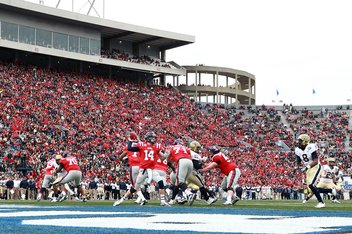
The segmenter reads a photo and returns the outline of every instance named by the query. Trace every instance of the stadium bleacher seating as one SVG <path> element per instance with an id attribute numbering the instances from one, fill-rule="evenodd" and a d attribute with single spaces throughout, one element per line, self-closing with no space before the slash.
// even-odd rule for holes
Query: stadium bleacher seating
<path id="1" fill-rule="evenodd" d="M 143 138 L 144 134 L 149 131 L 156 132 L 161 143 L 168 144 L 178 137 L 197 140 L 203 145 L 203 154 L 209 156 L 208 148 L 214 144 L 221 146 L 228 156 L 238 164 L 243 172 L 239 182 L 245 187 L 266 186 L 285 188 L 302 187 L 302 172 L 294 170 L 295 158 L 292 152 L 296 135 L 305 132 L 311 135 L 314 142 L 321 143 L 322 155 L 332 153 L 338 158 L 339 166 L 348 173 L 351 169 L 351 152 L 346 149 L 346 141 L 349 141 L 349 110 L 329 110 L 325 113 L 316 113 L 306 110 L 297 111 L 289 110 L 278 111 L 275 107 L 259 106 L 228 106 L 212 104 L 201 105 L 195 103 L 186 96 L 170 87 L 150 85 L 122 80 L 118 77 L 110 78 L 102 77 L 87 73 L 83 74 L 37 68 L 35 75 L 32 67 L 14 63 L 0 63 L 0 86 L 1 90 L 0 101 L 0 173 L 2 180 L 17 175 L 21 177 L 16 169 L 21 162 L 21 158 L 25 157 L 29 166 L 33 169 L 28 176 L 36 181 L 41 181 L 46 160 L 58 152 L 72 154 L 78 157 L 85 176 L 85 180 L 89 182 L 93 177 L 108 182 L 119 176 L 121 181 L 126 180 L 126 168 L 120 165 L 117 158 L 126 143 L 126 136 L 129 131 L 134 131 Z M 207 173 L 206 177 L 208 186 L 219 186 L 220 178 L 217 173 Z"/>

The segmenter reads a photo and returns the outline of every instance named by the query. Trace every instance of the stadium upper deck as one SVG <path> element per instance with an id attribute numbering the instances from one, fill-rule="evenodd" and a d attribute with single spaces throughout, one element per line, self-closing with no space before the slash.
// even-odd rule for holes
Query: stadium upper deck
<path id="1" fill-rule="evenodd" d="M 169 49 L 193 43 L 195 40 L 194 36 L 165 31 L 108 20 L 76 13 L 19 0 L 0 0 L 0 26 L 1 30 L 0 47 L 12 49 L 22 53 L 26 51 L 26 56 L 34 54 L 59 58 L 58 60 L 73 60 L 96 64 L 104 65 L 114 69 L 117 68 L 140 71 L 153 74 L 185 75 L 185 69 L 167 64 L 165 66 L 165 52 Z M 118 54 L 122 52 L 128 55 L 132 59 L 114 59 L 110 56 L 102 56 L 102 51 L 108 51 L 108 54 L 114 53 Z M 150 60 L 155 62 L 145 62 L 146 57 Z M 138 59 L 141 57 L 145 59 Z"/>

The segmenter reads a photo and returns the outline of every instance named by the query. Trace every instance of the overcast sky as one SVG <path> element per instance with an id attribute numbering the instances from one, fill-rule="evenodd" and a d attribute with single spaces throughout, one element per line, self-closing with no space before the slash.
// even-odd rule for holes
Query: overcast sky
<path id="1" fill-rule="evenodd" d="M 220 66 L 243 70 L 255 75 L 257 86 L 257 105 L 266 104 L 273 104 L 272 100 L 299 105 L 334 105 L 351 103 L 348 99 L 352 99 L 352 1 L 346 0 L 241 0 L 179 0 L 175 1 L 159 0 L 130 0 L 126 1 L 105 0 L 105 18 L 117 21 L 186 34 L 195 35 L 196 43 L 167 51 L 167 60 L 172 60 L 181 65 L 189 65 L 202 64 L 212 66 Z M 86 14 L 88 5 L 84 6 L 85 1 L 75 0 L 75 11 Z M 57 0 L 44 0 L 46 5 L 56 4 Z M 71 7 L 71 0 L 62 0 L 60 7 L 65 8 L 63 4 L 67 2 Z M 96 10 L 102 15 L 101 4 L 96 4 Z"/>

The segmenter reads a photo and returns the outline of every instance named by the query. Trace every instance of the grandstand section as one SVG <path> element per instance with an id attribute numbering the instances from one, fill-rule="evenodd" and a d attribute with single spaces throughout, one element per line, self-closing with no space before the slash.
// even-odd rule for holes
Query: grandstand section
<path id="1" fill-rule="evenodd" d="M 255 76 L 247 72 L 230 68 L 199 65 L 198 65 L 196 66 L 183 66 L 187 70 L 186 75 L 185 82 L 180 82 L 180 77 L 173 77 L 172 85 L 177 87 L 177 89 L 185 93 L 198 102 L 232 104 L 237 104 L 252 105 L 256 103 L 256 87 Z M 224 79 L 221 83 L 220 78 Z"/>
<path id="2" fill-rule="evenodd" d="M 126 145 L 126 136 L 132 131 L 142 138 L 148 131 L 154 131 L 162 145 L 168 146 L 178 138 L 199 141 L 203 148 L 202 155 L 210 160 L 209 148 L 214 144 L 219 146 L 229 158 L 237 163 L 243 172 L 239 181 L 243 188 L 243 199 L 301 199 L 307 194 L 300 170 L 295 169 L 295 156 L 292 151 L 298 134 L 307 133 L 320 147 L 319 155 L 322 160 L 332 154 L 346 177 L 351 175 L 351 161 L 352 111 L 347 108 L 298 107 L 285 105 L 281 107 L 256 106 L 256 81 L 254 75 L 236 69 L 200 65 L 183 67 L 174 62 L 165 62 L 165 50 L 194 42 L 194 37 L 115 22 L 16 0 L 0 0 L 0 174 L 0 199 L 22 199 L 21 189 L 13 190 L 5 184 L 9 181 L 21 181 L 23 164 L 24 159 L 32 170 L 27 174 L 31 181 L 40 182 L 45 171 L 45 163 L 57 153 L 76 155 L 80 163 L 86 185 L 97 179 L 102 186 L 118 183 L 126 187 L 128 170 L 119 157 Z M 220 199 L 221 193 L 219 171 L 204 173 L 206 185 L 214 189 Z M 174 76 L 173 86 L 185 93 L 177 92 L 169 85 L 163 85 L 165 76 Z M 26 199 L 35 199 L 37 187 L 24 190 Z M 91 200 L 97 199 L 95 189 L 87 187 Z M 104 199 L 111 200 L 112 192 L 106 189 Z M 345 181 L 345 189 L 350 191 L 351 183 Z M 183 84 L 179 79 L 183 74 L 187 81 Z M 161 83 L 155 83 L 155 78 L 160 78 Z M 200 103 L 205 98 L 208 103 Z"/>
<path id="3" fill-rule="evenodd" d="M 0 0 L 0 25 L 1 31 L 0 48 L 13 49 L 4 51 L 0 53 L 16 59 L 25 59 L 31 62 L 40 62 L 49 67 L 55 63 L 61 63 L 83 71 L 87 68 L 98 67 L 110 75 L 114 73 L 126 70 L 139 71 L 143 73 L 140 77 L 146 77 L 150 78 L 167 74 L 172 75 L 185 75 L 185 70 L 174 66 L 166 62 L 166 50 L 189 44 L 194 42 L 194 36 L 187 35 L 117 22 L 105 19 L 89 16 L 19 0 Z"/>

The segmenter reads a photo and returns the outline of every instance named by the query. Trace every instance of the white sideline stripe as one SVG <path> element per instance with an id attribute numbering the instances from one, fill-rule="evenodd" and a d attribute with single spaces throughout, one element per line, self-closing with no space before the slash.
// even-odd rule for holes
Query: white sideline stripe
<path id="1" fill-rule="evenodd" d="M 340 217 L 296 217 L 294 218 L 286 216 L 266 216 L 244 215 L 207 214 L 154 214 L 153 216 L 141 217 L 142 216 L 132 217 L 105 217 L 83 218 L 43 219 L 37 220 L 33 219 L 27 220 L 23 220 L 21 224 L 28 225 L 42 225 L 80 227 L 103 228 L 132 228 L 144 230 L 166 230 L 170 231 L 174 230 L 182 231 L 205 232 L 232 232 L 255 233 L 294 233 L 317 232 L 339 230 L 334 227 L 343 226 L 352 226 L 352 218 Z M 100 211 L 95 214 L 103 214 Z"/>

